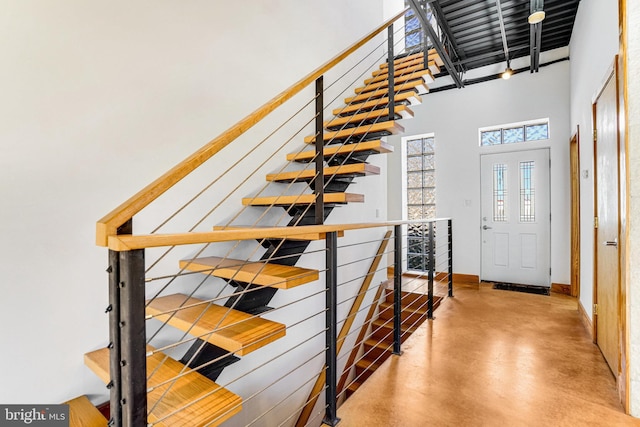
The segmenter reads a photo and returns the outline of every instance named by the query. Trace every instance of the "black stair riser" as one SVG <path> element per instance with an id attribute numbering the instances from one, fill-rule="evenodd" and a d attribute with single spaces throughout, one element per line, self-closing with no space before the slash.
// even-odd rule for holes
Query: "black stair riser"
<path id="1" fill-rule="evenodd" d="M 215 382 L 218 377 L 224 368 L 240 360 L 238 357 L 234 356 L 224 349 L 197 338 L 189 349 L 181 359 L 180 362 L 192 369 L 197 369 L 200 374 L 205 376 Z M 201 366 L 220 358 L 221 359 L 203 367 Z"/>

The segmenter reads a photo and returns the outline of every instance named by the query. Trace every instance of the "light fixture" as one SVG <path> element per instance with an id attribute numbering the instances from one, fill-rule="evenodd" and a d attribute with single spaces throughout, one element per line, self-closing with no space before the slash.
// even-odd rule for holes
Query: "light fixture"
<path id="1" fill-rule="evenodd" d="M 532 25 L 542 22 L 545 18 L 546 14 L 544 10 L 544 0 L 531 0 L 530 9 L 530 14 L 528 17 L 528 23 Z"/>
<path id="2" fill-rule="evenodd" d="M 513 71 L 510 67 L 509 63 L 507 63 L 507 67 L 503 73 L 501 75 L 502 79 L 507 80 L 513 75 Z"/>

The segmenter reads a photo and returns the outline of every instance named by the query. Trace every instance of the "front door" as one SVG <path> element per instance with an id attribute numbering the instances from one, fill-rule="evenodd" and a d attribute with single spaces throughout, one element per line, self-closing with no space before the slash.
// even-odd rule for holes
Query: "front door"
<path id="1" fill-rule="evenodd" d="M 617 102 L 616 78 L 612 75 L 597 100 L 594 108 L 596 132 L 595 144 L 596 158 L 596 229 L 595 253 L 596 259 L 596 293 L 597 313 L 595 317 L 596 341 L 613 373 L 617 376 L 619 355 L 618 326 L 618 304 L 619 294 L 618 290 L 619 274 L 618 235 L 619 215 L 618 206 L 619 200 L 618 161 Z"/>
<path id="2" fill-rule="evenodd" d="M 550 199 L 549 176 L 549 149 L 545 149 L 481 155 L 481 207 L 482 265 L 481 278 L 485 281 L 513 283 L 527 285 L 550 286 Z"/>

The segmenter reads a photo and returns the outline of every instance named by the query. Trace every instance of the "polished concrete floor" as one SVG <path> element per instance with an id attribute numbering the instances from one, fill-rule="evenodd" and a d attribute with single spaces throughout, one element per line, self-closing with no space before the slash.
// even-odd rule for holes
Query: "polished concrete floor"
<path id="1" fill-rule="evenodd" d="M 493 290 L 489 284 L 456 284 L 454 299 L 445 299 L 435 314 L 436 320 L 426 322 L 403 345 L 403 356 L 393 356 L 351 397 L 339 409 L 340 427 L 400 426 L 405 427 L 428 426 L 613 426 L 640 425 L 640 420 L 625 415 L 617 396 L 614 379 L 599 350 L 592 342 L 578 316 L 576 299 L 562 295 L 542 296 L 509 291 Z"/>

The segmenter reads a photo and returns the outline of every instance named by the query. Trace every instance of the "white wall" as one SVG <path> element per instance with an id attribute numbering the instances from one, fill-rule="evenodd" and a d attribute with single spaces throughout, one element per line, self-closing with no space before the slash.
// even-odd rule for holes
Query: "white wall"
<path id="1" fill-rule="evenodd" d="M 188 4 L 166 1 L 88 3 L 80 0 L 5 0 L 0 18 L 1 57 L 0 90 L 4 102 L 0 103 L 0 247 L 2 295 L 0 306 L 0 341 L 4 343 L 0 358 L 0 403 L 57 403 L 78 395 L 105 396 L 105 388 L 83 364 L 83 353 L 106 345 L 107 253 L 94 245 L 95 221 L 192 152 L 382 22 L 382 1 L 329 1 L 309 3 L 292 0 L 233 2 L 194 1 Z M 360 208 L 356 214 L 368 216 L 386 205 L 385 197 L 369 191 L 373 204 Z M 136 222 L 143 230 L 152 226 L 145 219 Z"/>
<path id="2" fill-rule="evenodd" d="M 588 316 L 592 317 L 593 291 L 593 267 L 594 257 L 593 234 L 594 201 L 593 192 L 593 138 L 592 103 L 597 92 L 602 86 L 607 70 L 612 64 L 615 56 L 618 52 L 618 2 L 614 0 L 584 0 L 580 2 L 570 45 L 571 63 L 571 131 L 573 135 L 580 127 L 580 167 L 582 172 L 588 174 L 587 179 L 581 174 L 580 190 L 581 242 L 580 301 Z"/>
<path id="3" fill-rule="evenodd" d="M 640 253 L 640 168 L 633 166 L 640 164 L 640 101 L 637 95 L 640 91 L 640 8 L 627 5 L 627 18 L 628 90 L 628 120 L 629 126 L 627 130 L 629 139 L 628 156 L 628 171 L 630 175 L 629 196 L 629 212 L 628 225 L 630 233 L 629 240 L 629 258 L 630 262 L 628 287 L 629 291 L 628 300 L 630 307 L 630 316 L 627 320 L 627 326 L 629 330 L 629 338 L 630 358 L 629 362 L 630 372 L 630 413 L 636 417 L 640 417 Z"/>
<path id="4" fill-rule="evenodd" d="M 509 81 L 496 80 L 459 89 L 423 95 L 423 104 L 414 107 L 415 118 L 402 123 L 408 135 L 434 132 L 436 141 L 436 160 L 437 216 L 452 217 L 454 232 L 454 271 L 458 273 L 480 275 L 480 154 L 503 149 L 499 147 L 479 147 L 478 128 L 549 117 L 551 136 L 549 140 L 522 144 L 521 147 L 533 148 L 550 147 L 552 163 L 551 174 L 552 190 L 551 195 L 552 217 L 551 235 L 552 241 L 552 283 L 570 283 L 569 184 L 568 176 L 569 106 L 569 62 L 562 62 L 541 68 L 539 73 L 517 73 Z M 391 139 L 396 149 L 393 156 L 389 158 L 389 218 L 396 219 L 401 216 L 401 174 L 400 137 Z M 511 151 L 515 147 L 503 147 Z"/>

